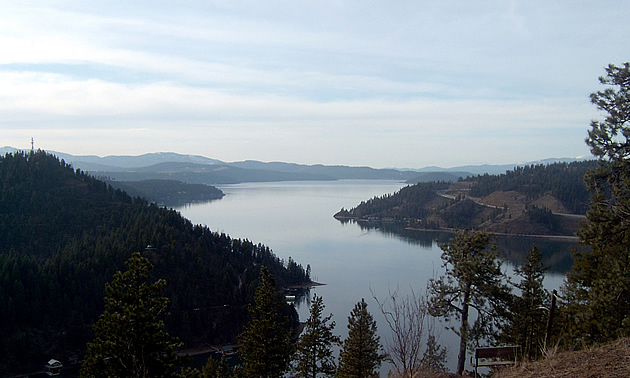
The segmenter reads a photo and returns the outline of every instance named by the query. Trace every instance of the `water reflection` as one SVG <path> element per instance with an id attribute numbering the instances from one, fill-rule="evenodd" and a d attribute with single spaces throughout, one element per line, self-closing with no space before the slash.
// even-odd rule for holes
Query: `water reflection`
<path id="1" fill-rule="evenodd" d="M 502 256 L 507 260 L 519 266 L 525 262 L 525 258 L 527 254 L 532 248 L 535 245 L 542 254 L 542 261 L 545 266 L 549 267 L 548 273 L 566 274 L 571 268 L 573 264 L 572 254 L 572 250 L 583 250 L 582 246 L 575 242 L 571 242 L 520 237 L 508 237 L 500 236 L 496 238 L 497 245 Z"/>
<path id="2" fill-rule="evenodd" d="M 306 308 L 310 308 L 311 298 L 310 291 L 311 293 L 311 287 L 301 287 L 299 288 L 290 288 L 285 290 L 284 292 L 287 303 L 292 304 L 297 308 L 299 308 L 306 303 Z"/>
<path id="3" fill-rule="evenodd" d="M 164 202 L 157 205 L 164 206 L 170 208 L 181 208 L 186 209 L 195 206 L 209 204 L 212 202 L 219 201 L 223 198 L 210 199 L 204 200 L 198 200 L 192 201 L 180 198 L 170 198 Z"/>
<path id="4" fill-rule="evenodd" d="M 516 266 L 522 266 L 528 253 L 535 245 L 542 254 L 542 261 L 545 266 L 549 267 L 548 272 L 554 274 L 565 274 L 570 270 L 573 263 L 572 250 L 583 250 L 584 248 L 576 242 L 571 241 L 498 235 L 494 238 L 501 257 Z M 367 222 L 345 219 L 339 221 L 343 224 L 353 223 L 358 225 L 362 231 L 376 231 L 386 236 L 399 238 L 410 244 L 428 248 L 434 247 L 434 243 L 445 243 L 455 235 L 451 232 L 409 229 L 405 223 L 374 221 Z"/>
<path id="5" fill-rule="evenodd" d="M 375 230 L 387 236 L 399 238 L 410 244 L 419 246 L 425 248 L 432 248 L 437 239 L 438 242 L 445 242 L 453 235 L 450 233 L 435 231 L 420 231 L 407 229 L 405 224 L 390 222 L 364 222 L 351 220 L 351 222 L 355 222 L 362 230 Z"/>

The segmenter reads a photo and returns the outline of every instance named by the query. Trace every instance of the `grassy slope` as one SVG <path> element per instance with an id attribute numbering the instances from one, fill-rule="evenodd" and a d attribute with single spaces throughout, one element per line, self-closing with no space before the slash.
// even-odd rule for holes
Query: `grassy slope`
<path id="1" fill-rule="evenodd" d="M 570 377 L 574 378 L 589 377 L 630 377 L 630 338 L 624 338 L 598 347 L 592 347 L 581 351 L 554 353 L 549 353 L 546 358 L 532 362 L 526 362 L 511 368 L 506 368 L 496 372 L 492 377 L 497 378 L 548 377 Z"/>

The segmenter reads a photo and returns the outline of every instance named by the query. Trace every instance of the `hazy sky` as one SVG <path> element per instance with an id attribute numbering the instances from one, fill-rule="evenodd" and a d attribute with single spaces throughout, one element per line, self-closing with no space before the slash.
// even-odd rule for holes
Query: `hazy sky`
<path id="1" fill-rule="evenodd" d="M 603 88 L 598 81 L 608 63 L 619 64 L 630 60 L 630 1 L 506 1 L 381 1 L 208 1 L 116 1 L 0 1 L 0 144 L 27 149 L 33 136 L 36 148 L 78 154 L 115 155 L 165 151 L 201 155 L 226 161 L 254 160 L 393 167 L 455 166 L 469 164 L 522 162 L 552 157 L 573 157 L 590 155 L 584 141 L 591 119 L 602 117 L 589 102 L 588 94 Z"/>

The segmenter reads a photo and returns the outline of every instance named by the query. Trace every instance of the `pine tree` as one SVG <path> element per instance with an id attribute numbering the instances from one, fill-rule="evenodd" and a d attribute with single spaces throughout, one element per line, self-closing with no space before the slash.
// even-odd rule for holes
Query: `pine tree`
<path id="1" fill-rule="evenodd" d="M 506 304 L 509 300 L 509 290 L 505 282 L 506 278 L 501 269 L 501 262 L 498 258 L 498 254 L 494 245 L 489 249 L 490 235 L 485 232 L 464 230 L 457 233 L 456 237 L 441 245 L 443 265 L 446 271 L 445 275 L 437 279 L 431 279 L 428 284 L 429 300 L 429 311 L 432 316 L 443 317 L 448 321 L 453 315 L 460 323 L 459 329 L 451 328 L 460 338 L 457 371 L 458 376 L 462 374 L 465 366 L 467 348 L 470 342 L 477 344 L 483 340 L 492 340 L 497 337 L 496 333 L 507 315 L 505 311 Z M 469 319 L 470 307 L 476 310 L 477 317 L 471 327 Z"/>
<path id="2" fill-rule="evenodd" d="M 228 364 L 225 356 L 222 356 L 220 360 L 216 360 L 210 355 L 206 364 L 201 371 L 200 378 L 225 378 L 230 376 Z"/>
<path id="3" fill-rule="evenodd" d="M 332 314 L 322 319 L 322 314 L 324 306 L 322 297 L 314 295 L 310 310 L 310 315 L 306 322 L 304 332 L 298 341 L 296 353 L 294 357 L 295 365 L 294 369 L 299 377 L 316 377 L 321 374 L 325 376 L 330 376 L 334 374 L 336 366 L 333 354 L 332 347 L 340 343 L 340 338 L 332 333 L 335 326 L 335 322 L 331 320 Z"/>
<path id="4" fill-rule="evenodd" d="M 448 360 L 448 349 L 439 344 L 435 335 L 431 334 L 427 338 L 425 350 L 422 357 L 420 371 L 433 373 L 442 372 L 446 372 L 447 370 L 446 364 Z"/>
<path id="5" fill-rule="evenodd" d="M 569 273 L 564 291 L 568 314 L 572 318 L 574 326 L 571 330 L 571 339 L 582 339 L 592 342 L 603 342 L 630 335 L 630 125 L 630 63 L 625 63 L 621 68 L 610 64 L 606 69 L 607 77 L 600 77 L 601 84 L 608 86 L 605 90 L 591 94 L 591 101 L 598 109 L 608 114 L 603 121 L 593 120 L 586 142 L 591 149 L 592 154 L 598 158 L 598 167 L 586 174 L 585 181 L 589 189 L 594 193 L 591 199 L 591 208 L 587 213 L 587 221 L 578 234 L 581 243 L 590 248 L 590 251 L 576 253 L 572 269 Z"/>
<path id="6" fill-rule="evenodd" d="M 335 376 L 342 378 L 351 377 L 356 378 L 379 377 L 378 370 L 384 358 L 380 342 L 380 338 L 377 334 L 377 326 L 372 316 L 367 309 L 367 304 L 364 299 L 356 304 L 348 319 L 348 336 L 343 342 L 339 360 L 339 367 Z"/>
<path id="7" fill-rule="evenodd" d="M 520 296 L 514 296 L 510 308 L 510 319 L 501 338 L 505 343 L 520 345 L 523 356 L 533 359 L 537 358 L 545 342 L 546 321 L 549 314 L 544 309 L 548 301 L 549 293 L 543 287 L 544 271 L 547 269 L 541 261 L 542 255 L 535 245 L 527 255 L 525 264 L 520 267 L 514 269 L 516 275 L 522 278 L 520 282 L 514 285 L 520 292 Z"/>
<path id="8" fill-rule="evenodd" d="M 88 345 L 88 354 L 81 370 L 81 377 L 176 377 L 181 360 L 173 351 L 181 345 L 165 331 L 163 322 L 160 318 L 166 311 L 168 299 L 159 295 L 166 283 L 163 279 L 150 284 L 152 264 L 138 253 L 134 253 L 126 263 L 128 271 L 115 273 L 112 281 L 106 285 L 105 309 L 94 326 L 95 338 Z"/>
<path id="9" fill-rule="evenodd" d="M 263 265 L 261 269 L 259 279 L 260 283 L 255 293 L 254 304 L 249 306 L 250 320 L 243 331 L 239 336 L 239 341 L 242 346 L 238 352 L 242 360 L 242 367 L 239 373 L 246 377 L 280 377 L 288 370 L 292 347 L 290 343 L 290 329 L 288 319 L 281 314 L 285 304 L 283 296 L 276 288 L 275 280 L 269 271 Z"/>

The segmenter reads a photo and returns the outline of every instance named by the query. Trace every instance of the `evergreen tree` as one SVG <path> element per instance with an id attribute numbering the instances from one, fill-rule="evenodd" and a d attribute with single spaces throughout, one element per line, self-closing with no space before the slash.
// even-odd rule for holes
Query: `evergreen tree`
<path id="1" fill-rule="evenodd" d="M 225 378 L 230 376 L 229 368 L 225 356 L 222 356 L 219 361 L 215 360 L 212 356 L 210 356 L 200 375 L 200 378 Z"/>
<path id="2" fill-rule="evenodd" d="M 342 378 L 351 377 L 355 378 L 378 377 L 378 370 L 384 358 L 380 341 L 380 337 L 376 334 L 377 330 L 377 326 L 372 316 L 367 309 L 367 304 L 364 299 L 356 304 L 348 319 L 348 336 L 343 342 L 339 360 L 339 367 L 335 376 Z"/>
<path id="3" fill-rule="evenodd" d="M 496 247 L 487 248 L 490 241 L 490 234 L 465 230 L 457 233 L 456 237 L 441 245 L 443 265 L 446 271 L 445 275 L 437 279 L 431 279 L 428 285 L 429 297 L 429 311 L 431 315 L 445 318 L 448 322 L 453 315 L 460 323 L 459 329 L 451 328 L 460 338 L 457 371 L 458 376 L 462 374 L 465 366 L 467 346 L 471 343 L 477 345 L 483 339 L 490 340 L 494 339 L 498 330 L 506 316 L 506 304 L 509 299 L 509 290 L 505 282 L 506 278 L 501 269 L 501 262 L 498 258 Z M 471 327 L 469 320 L 469 314 L 471 306 L 477 313 L 477 317 Z"/>
<path id="4" fill-rule="evenodd" d="M 591 94 L 591 101 L 598 109 L 608 114 L 603 121 L 593 120 L 586 141 L 593 155 L 598 158 L 598 165 L 585 176 L 587 187 L 594 193 L 591 199 L 591 208 L 587 213 L 587 221 L 578 234 L 582 243 L 591 251 L 575 253 L 573 266 L 564 289 L 568 315 L 574 320 L 571 335 L 573 339 L 582 339 L 591 342 L 603 342 L 630 335 L 630 63 L 626 63 L 621 67 L 610 65 L 606 68 L 607 75 L 600 78 L 601 84 L 608 86 L 605 90 Z"/>
<path id="5" fill-rule="evenodd" d="M 239 336 L 239 341 L 242 346 L 238 352 L 243 362 L 240 374 L 246 377 L 280 377 L 288 370 L 292 347 L 290 343 L 290 329 L 288 319 L 282 315 L 285 304 L 283 295 L 276 288 L 275 280 L 269 271 L 263 265 L 261 269 L 259 279 L 260 283 L 255 293 L 254 304 L 249 306 L 250 320 L 243 331 Z"/>
<path id="6" fill-rule="evenodd" d="M 152 264 L 137 252 L 126 262 L 127 271 L 115 273 L 112 281 L 106 285 L 105 309 L 94 326 L 95 336 L 94 340 L 88 344 L 88 354 L 81 370 L 81 377 L 176 377 L 181 360 L 173 351 L 181 345 L 165 331 L 163 321 L 159 318 L 166 310 L 168 299 L 159 295 L 165 284 L 164 279 L 150 284 Z"/>
<path id="7" fill-rule="evenodd" d="M 294 360 L 296 365 L 294 369 L 299 377 L 316 377 L 320 374 L 327 376 L 333 375 L 335 371 L 335 364 L 332 347 L 340 343 L 340 338 L 332 333 L 335 326 L 335 322 L 331 320 L 332 314 L 322 319 L 322 314 L 324 306 L 322 297 L 314 295 L 310 310 L 310 315 L 306 322 L 304 332 L 297 344 L 297 348 Z"/>
<path id="8" fill-rule="evenodd" d="M 516 275 L 522 278 L 520 282 L 514 285 L 520 290 L 520 296 L 514 296 L 510 309 L 510 319 L 502 335 L 501 340 L 510 344 L 520 345 L 523 356 L 534 360 L 539 356 L 545 341 L 546 321 L 549 314 L 543 310 L 548 301 L 549 293 L 543 288 L 544 272 L 547 269 L 541 261 L 542 255 L 535 245 L 528 254 L 524 265 L 514 269 Z"/>
<path id="9" fill-rule="evenodd" d="M 427 338 L 425 351 L 424 351 L 421 362 L 420 371 L 433 373 L 442 372 L 446 372 L 447 370 L 446 364 L 448 360 L 447 357 L 447 348 L 439 344 L 435 335 L 431 334 Z"/>

